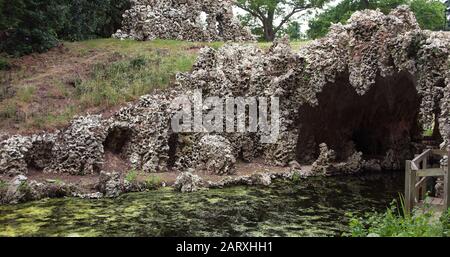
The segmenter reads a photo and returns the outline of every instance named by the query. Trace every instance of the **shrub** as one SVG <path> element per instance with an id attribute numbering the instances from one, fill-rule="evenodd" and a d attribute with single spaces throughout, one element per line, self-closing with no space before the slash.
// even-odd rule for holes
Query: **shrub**
<path id="1" fill-rule="evenodd" d="M 11 67 L 9 63 L 6 59 L 0 57 L 0 70 L 9 70 Z"/>
<path id="2" fill-rule="evenodd" d="M 132 170 L 130 171 L 129 171 L 125 177 L 125 180 L 130 183 L 133 183 L 137 181 L 137 171 L 133 170 Z"/>
<path id="3" fill-rule="evenodd" d="M 429 209 L 424 211 L 414 210 L 411 215 L 404 214 L 404 210 L 397 208 L 396 204 L 394 201 L 385 213 L 367 213 L 362 217 L 355 217 L 350 214 L 350 234 L 343 234 L 355 237 L 380 236 L 381 237 L 445 237 L 449 236 L 450 230 L 450 209 L 442 215 L 442 217 L 438 218 L 436 213 Z"/>
<path id="4" fill-rule="evenodd" d="M 100 0 L 96 1 L 88 0 L 0 0 L 0 51 L 16 56 L 20 56 L 34 52 L 44 52 L 57 45 L 59 39 L 66 40 L 80 40 L 98 37 L 109 37 L 120 25 L 123 11 L 130 7 L 130 0 Z"/>
<path id="5" fill-rule="evenodd" d="M 43 52 L 55 46 L 58 42 L 56 32 L 59 26 L 63 23 L 64 15 L 61 15 L 61 9 L 60 0 L 18 0 L 14 1 L 0 0 L 0 17 L 4 17 L 0 21 L 0 32 L 2 39 L 0 45 L 0 50 L 15 56 L 19 56 L 24 54 L 28 54 L 32 52 Z"/>
<path id="6" fill-rule="evenodd" d="M 152 175 L 148 177 L 145 182 L 146 188 L 151 190 L 159 188 L 161 186 L 162 180 L 159 176 Z"/>

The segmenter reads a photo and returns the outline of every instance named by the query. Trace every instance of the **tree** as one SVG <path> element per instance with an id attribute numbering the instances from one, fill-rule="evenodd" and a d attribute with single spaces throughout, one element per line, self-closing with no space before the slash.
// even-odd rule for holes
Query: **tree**
<path id="1" fill-rule="evenodd" d="M 122 14 L 130 5 L 130 0 L 19 0 L 0 0 L 0 52 L 5 52 L 11 55 L 18 56 L 35 52 L 43 52 L 57 45 L 60 40 L 81 40 L 99 37 L 110 37 L 113 32 L 119 27 L 122 19 Z"/>
<path id="2" fill-rule="evenodd" d="M 266 41 L 272 41 L 275 39 L 275 35 L 282 29 L 285 24 L 289 22 L 294 15 L 300 12 L 314 8 L 322 8 L 324 4 L 330 0 L 237 0 L 235 5 L 244 10 L 254 19 L 258 21 L 263 33 L 263 36 Z M 274 24 L 276 20 L 279 20 L 278 24 Z"/>
<path id="3" fill-rule="evenodd" d="M 285 34 L 289 35 L 289 38 L 292 40 L 299 40 L 302 36 L 300 30 L 300 26 L 299 22 L 295 21 L 293 21 L 289 23 L 287 27 L 284 31 Z"/>
<path id="4" fill-rule="evenodd" d="M 444 28 L 445 20 L 445 6 L 438 0 L 344 0 L 334 7 L 327 10 L 313 19 L 309 23 L 309 29 L 307 32 L 308 37 L 314 39 L 326 35 L 332 23 L 340 23 L 345 24 L 348 19 L 356 10 L 371 9 L 380 9 L 380 11 L 386 14 L 390 12 L 394 8 L 400 5 L 407 4 L 415 14 L 418 22 L 422 29 L 439 30 Z"/>
<path id="5" fill-rule="evenodd" d="M 56 31 L 62 22 L 58 0 L 23 0 L 9 1 L 1 0 L 0 17 L 4 17 L 0 21 L 0 28 L 2 40 L 0 42 L 0 52 L 4 51 L 16 56 L 33 52 L 43 52 L 56 45 L 58 41 Z"/>
<path id="6" fill-rule="evenodd" d="M 446 30 L 449 30 L 450 32 L 450 0 L 446 0 L 445 2 L 446 6 L 446 13 L 445 11 L 446 19 Z"/>
<path id="7" fill-rule="evenodd" d="M 423 29 L 436 30 L 441 30 L 445 29 L 446 20 L 445 13 L 446 8 L 444 4 L 438 0 L 412 0 L 410 4 L 412 10 L 415 14 L 418 22 Z"/>

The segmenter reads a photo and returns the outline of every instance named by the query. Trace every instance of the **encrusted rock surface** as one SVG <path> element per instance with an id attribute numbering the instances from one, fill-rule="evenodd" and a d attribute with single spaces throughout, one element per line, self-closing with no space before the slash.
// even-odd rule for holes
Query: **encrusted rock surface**
<path id="1" fill-rule="evenodd" d="M 45 168 L 44 172 L 67 172 L 74 175 L 92 174 L 100 171 L 103 164 L 103 153 L 104 155 L 103 143 L 106 137 L 106 129 L 100 115 L 92 115 L 94 116 L 77 117 L 73 120 L 68 128 L 57 135 L 52 151 L 53 159 L 51 164 Z"/>
<path id="2" fill-rule="evenodd" d="M 335 162 L 335 158 L 336 158 L 334 150 L 330 149 L 328 149 L 328 146 L 324 143 L 323 143 L 319 145 L 320 149 L 319 157 L 317 159 L 312 165 L 312 169 L 311 170 L 313 174 L 326 174 L 334 171 L 334 168 L 333 163 Z"/>
<path id="3" fill-rule="evenodd" d="M 206 135 L 201 138 L 199 144 L 200 154 L 200 167 L 212 173 L 217 174 L 234 174 L 234 166 L 236 159 L 233 154 L 233 150 L 228 140 L 221 136 L 213 135 Z"/>
<path id="4" fill-rule="evenodd" d="M 22 175 L 17 175 L 8 183 L 1 181 L 0 186 L 0 204 L 15 204 L 30 201 L 37 200 L 48 197 L 52 198 L 70 196 L 77 193 L 79 191 L 77 187 L 73 185 L 62 182 L 56 181 L 38 182 L 33 180 L 29 180 L 26 176 Z"/>
<path id="5" fill-rule="evenodd" d="M 204 186 L 204 182 L 202 178 L 189 172 L 182 172 L 177 178 L 174 185 L 174 188 L 179 191 L 184 193 L 187 192 L 193 192 L 201 190 Z"/>
<path id="6" fill-rule="evenodd" d="M 232 6 L 232 1 L 227 0 L 132 0 L 132 9 L 126 10 L 123 16 L 122 28 L 115 33 L 112 37 L 123 39 L 151 40 L 156 39 L 167 39 L 195 41 L 249 41 L 254 40 L 249 30 L 241 26 L 238 20 L 233 17 Z"/>
<path id="7" fill-rule="evenodd" d="M 99 178 L 99 182 L 97 186 L 98 191 L 101 193 L 105 196 L 110 198 L 119 196 L 124 190 L 124 184 L 118 172 L 107 172 L 101 171 L 100 174 Z"/>
<path id="8" fill-rule="evenodd" d="M 450 34 L 446 32 L 435 32 L 420 30 L 411 11 L 402 6 L 385 15 L 378 11 L 368 10 L 354 13 L 347 25 L 334 25 L 327 37 L 312 42 L 295 52 L 290 48 L 287 39 L 281 39 L 268 50 L 262 50 L 253 45 L 229 44 L 219 49 L 203 48 L 191 72 L 178 74 L 175 87 L 144 96 L 136 103 L 123 108 L 108 119 L 97 116 L 76 117 L 68 128 L 53 133 L 30 136 L 13 136 L 0 142 L 0 173 L 13 174 L 25 174 L 31 169 L 82 175 L 101 172 L 106 151 L 118 155 L 133 168 L 147 172 L 204 168 L 215 174 L 233 174 L 236 159 L 250 161 L 261 156 L 268 164 L 287 165 L 293 161 L 316 160 L 319 155 L 320 143 L 325 142 L 335 153 L 339 169 L 345 172 L 370 167 L 375 170 L 381 168 L 398 169 L 414 152 L 411 145 L 421 133 L 415 123 L 431 128 L 437 116 L 439 131 L 444 140 L 444 145 L 448 145 L 450 132 Z M 231 133 L 174 133 L 170 126 L 171 119 L 178 109 L 172 105 L 174 99 L 182 94 L 191 97 L 195 89 L 201 89 L 203 96 L 230 97 L 280 97 L 280 134 L 275 144 L 263 144 L 260 140 L 263 134 L 259 132 Z M 383 161 L 363 160 L 366 154 L 386 157 Z M 365 103 L 373 98 L 384 101 L 379 104 Z M 383 114 L 387 107 L 392 111 L 392 116 Z M 316 167 L 323 171 L 321 162 Z M 361 105 L 355 108 L 353 100 Z M 367 112 L 352 113 L 362 109 Z M 359 150 L 365 146 L 374 148 Z M 367 133 L 372 138 L 363 138 Z"/>

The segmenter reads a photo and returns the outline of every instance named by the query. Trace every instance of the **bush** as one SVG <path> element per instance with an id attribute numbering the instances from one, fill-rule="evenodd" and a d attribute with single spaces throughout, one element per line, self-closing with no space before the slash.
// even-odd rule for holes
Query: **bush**
<path id="1" fill-rule="evenodd" d="M 98 37 L 109 37 L 120 25 L 123 11 L 130 7 L 130 0 L 100 0 L 96 1 L 88 0 L 0 0 L 0 51 L 16 56 L 20 56 L 34 52 L 44 52 L 58 44 L 58 40 L 80 40 Z"/>
<path id="2" fill-rule="evenodd" d="M 450 235 L 450 209 L 442 215 L 439 219 L 434 212 L 430 210 L 424 211 L 415 210 L 411 215 L 404 215 L 402 210 L 396 207 L 395 201 L 385 213 L 367 213 L 362 217 L 355 217 L 350 214 L 350 234 L 344 234 L 354 237 L 369 237 L 373 236 L 380 237 L 446 237 Z"/>
<path id="3" fill-rule="evenodd" d="M 146 188 L 151 190 L 158 189 L 160 186 L 161 188 L 162 180 L 159 176 L 152 175 L 148 177 L 145 182 Z"/>
<path id="4" fill-rule="evenodd" d="M 130 171 L 129 171 L 125 177 L 125 180 L 130 183 L 134 183 L 137 182 L 137 171 L 133 170 L 132 170 Z"/>
<path id="5" fill-rule="evenodd" d="M 125 10 L 130 8 L 131 5 L 129 0 L 99 0 L 95 1 L 89 0 L 65 0 L 64 8 L 66 15 L 65 23 L 58 32 L 59 38 L 64 40 L 75 41 L 103 37 L 110 37 L 121 25 L 122 15 Z"/>
<path id="6" fill-rule="evenodd" d="M 0 51 L 8 53 L 15 56 L 19 56 L 24 54 L 28 54 L 32 52 L 43 52 L 53 47 L 58 43 L 56 31 L 63 18 L 59 13 L 59 9 L 58 0 L 18 0 L 14 1 L 4 0 L 0 0 L 0 16 L 3 17 L 0 21 L 0 32 L 2 39 L 0 45 Z"/>
<path id="7" fill-rule="evenodd" d="M 11 66 L 7 60 L 0 57 L 0 70 L 7 70 L 11 69 Z"/>

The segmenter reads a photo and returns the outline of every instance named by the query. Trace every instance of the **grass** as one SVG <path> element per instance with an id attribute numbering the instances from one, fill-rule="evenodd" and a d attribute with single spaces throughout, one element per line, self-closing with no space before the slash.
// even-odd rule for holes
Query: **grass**
<path id="1" fill-rule="evenodd" d="M 159 89 L 167 87 L 174 78 L 177 72 L 183 72 L 188 71 L 196 59 L 189 56 L 170 56 L 166 51 L 156 51 L 151 55 L 139 55 L 127 60 L 121 61 L 107 65 L 97 65 L 93 70 L 92 78 L 82 82 L 76 86 L 77 96 L 80 100 L 83 107 L 101 106 L 112 106 L 137 99 L 139 96 L 150 93 L 155 89 Z"/>
<path id="2" fill-rule="evenodd" d="M 2 180 L 0 180 L 0 190 L 6 189 L 8 187 L 8 183 Z"/>
<path id="3" fill-rule="evenodd" d="M 57 127 L 64 126 L 72 117 L 78 113 L 76 106 L 69 105 L 60 112 L 56 113 L 50 113 L 52 112 L 35 114 L 25 122 L 25 127 L 31 128 L 44 129 L 49 127 Z"/>
<path id="4" fill-rule="evenodd" d="M 151 190 L 156 189 L 160 187 L 162 183 L 162 181 L 161 177 L 154 175 L 150 175 L 145 181 L 146 188 Z"/>
<path id="5" fill-rule="evenodd" d="M 125 177 L 125 180 L 130 183 L 135 183 L 137 180 L 137 172 L 136 170 L 132 170 L 128 172 Z"/>
<path id="6" fill-rule="evenodd" d="M 0 106 L 0 118 L 5 119 L 3 120 L 10 119 L 15 119 L 19 117 L 17 117 L 18 109 L 17 105 L 13 100 L 7 99 L 8 100 L 4 100 Z"/>
<path id="7" fill-rule="evenodd" d="M 89 58 L 95 53 L 100 56 L 108 56 L 113 59 L 99 60 L 94 59 L 88 69 L 88 75 L 78 74 L 77 69 L 69 68 L 67 76 L 70 77 L 70 82 L 60 76 L 44 76 L 40 73 L 33 73 L 33 69 L 13 69 L 9 71 L 0 71 L 0 76 L 6 75 L 11 76 L 11 80 L 0 82 L 0 87 L 5 89 L 0 91 L 0 128 L 22 128 L 26 131 L 38 129 L 47 129 L 66 125 L 75 114 L 100 111 L 138 99 L 142 95 L 150 93 L 157 89 L 167 88 L 174 80 L 177 73 L 190 71 L 198 55 L 198 51 L 201 47 L 208 46 L 217 49 L 225 44 L 221 42 L 215 42 L 209 43 L 168 40 L 141 41 L 109 39 L 95 39 L 78 42 L 64 42 L 64 46 L 69 50 L 60 56 L 66 64 L 71 64 L 71 59 L 65 60 L 66 54 L 68 58 L 79 56 L 84 60 Z M 263 49 L 270 47 L 271 43 L 254 43 L 259 47 Z M 300 41 L 291 43 L 294 49 L 301 47 L 305 42 Z M 6 92 L 7 82 L 13 87 Z M 42 93 L 41 86 L 47 91 L 46 95 Z M 63 101 L 63 103 L 55 104 L 51 101 Z M 8 63 L 15 60 L 9 59 Z M 47 77 L 47 81 L 42 79 Z"/>
<path id="8" fill-rule="evenodd" d="M 36 89 L 34 86 L 24 86 L 20 87 L 16 94 L 17 97 L 19 101 L 27 103 L 30 103 L 35 93 Z"/>

